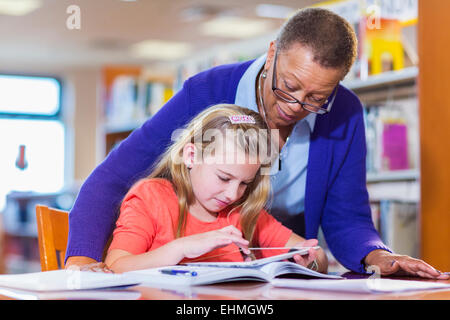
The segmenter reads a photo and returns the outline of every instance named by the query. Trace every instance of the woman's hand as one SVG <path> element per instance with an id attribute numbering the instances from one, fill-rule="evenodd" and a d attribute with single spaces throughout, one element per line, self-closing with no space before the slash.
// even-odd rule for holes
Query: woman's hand
<path id="1" fill-rule="evenodd" d="M 226 246 L 232 243 L 234 243 L 243 250 L 244 254 L 250 254 L 250 250 L 248 248 L 249 241 L 243 238 L 241 231 L 232 225 L 216 230 L 184 237 L 174 240 L 182 251 L 182 255 L 186 258 L 195 258 L 213 250 L 214 249 Z"/>
<path id="2" fill-rule="evenodd" d="M 75 269 L 81 271 L 88 271 L 99 272 L 112 273 L 112 270 L 111 270 L 107 267 L 105 263 L 101 262 L 97 262 L 97 261 L 91 258 L 82 256 L 73 256 L 68 258 L 66 263 L 65 265 L 65 269 L 71 269 L 71 270 Z"/>
<path id="3" fill-rule="evenodd" d="M 372 266 L 371 270 L 382 275 L 397 275 L 416 276 L 426 278 L 444 280 L 450 279 L 450 275 L 442 273 L 423 261 L 409 256 L 393 254 L 384 250 L 374 250 L 366 256 L 365 261 L 366 266 Z"/>

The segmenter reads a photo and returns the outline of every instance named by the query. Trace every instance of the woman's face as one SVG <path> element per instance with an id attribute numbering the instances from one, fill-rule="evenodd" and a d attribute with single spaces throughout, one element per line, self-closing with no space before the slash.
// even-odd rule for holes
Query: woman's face
<path id="1" fill-rule="evenodd" d="M 297 103 L 288 103 L 282 100 L 275 95 L 272 90 L 272 80 L 275 75 L 276 79 L 276 87 L 288 93 L 300 101 L 310 103 L 314 105 L 319 105 L 329 97 L 343 76 L 343 70 L 340 68 L 327 68 L 323 67 L 314 61 L 314 57 L 310 49 L 299 44 L 295 44 L 286 50 L 279 51 L 275 62 L 275 56 L 276 44 L 272 41 L 264 68 L 267 72 L 267 77 L 262 86 L 262 94 L 267 120 L 278 128 L 290 126 L 307 116 L 309 112 L 303 109 L 301 105 Z M 276 75 L 273 74 L 273 65 L 276 61 Z"/>
<path id="2" fill-rule="evenodd" d="M 215 216 L 215 214 L 237 201 L 243 196 L 249 183 L 253 181 L 260 167 L 260 165 L 255 158 L 250 157 L 240 150 L 225 149 L 227 153 L 220 149 L 213 155 L 206 155 L 202 163 L 191 162 L 194 158 L 195 147 L 192 143 L 185 146 L 185 153 L 192 154 L 187 158 L 189 162 L 186 166 L 191 167 L 190 172 L 190 177 L 193 191 L 197 202 L 192 206 L 198 210 L 202 210 Z M 240 160 L 244 159 L 244 161 L 236 161 Z"/>

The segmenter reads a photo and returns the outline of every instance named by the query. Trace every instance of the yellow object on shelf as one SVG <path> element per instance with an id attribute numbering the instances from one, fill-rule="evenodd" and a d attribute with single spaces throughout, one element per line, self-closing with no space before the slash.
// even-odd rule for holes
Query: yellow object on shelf
<path id="1" fill-rule="evenodd" d="M 174 92 L 173 88 L 171 87 L 166 87 L 165 89 L 164 87 L 163 96 L 163 103 L 165 103 L 173 96 Z"/>
<path id="2" fill-rule="evenodd" d="M 401 32 L 402 28 L 401 21 L 393 19 L 380 19 L 379 28 L 375 28 L 369 24 L 366 23 L 364 44 L 370 67 L 369 74 L 379 74 L 386 71 L 399 70 L 404 69 L 404 55 L 402 41 L 402 36 Z"/>

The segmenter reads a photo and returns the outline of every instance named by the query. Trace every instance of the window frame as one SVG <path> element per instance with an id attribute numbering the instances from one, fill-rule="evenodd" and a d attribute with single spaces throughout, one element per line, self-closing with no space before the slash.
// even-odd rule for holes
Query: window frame
<path id="1" fill-rule="evenodd" d="M 57 111 L 52 114 L 26 113 L 2 112 L 0 109 L 0 118 L 4 119 L 8 118 L 15 119 L 20 119 L 53 120 L 58 120 L 62 121 L 63 96 L 63 87 L 64 83 L 61 77 L 53 75 L 47 74 L 20 73 L 5 72 L 0 72 L 0 76 L 7 76 L 27 78 L 46 78 L 54 80 L 59 84 L 58 96 L 59 100 L 58 101 Z"/>

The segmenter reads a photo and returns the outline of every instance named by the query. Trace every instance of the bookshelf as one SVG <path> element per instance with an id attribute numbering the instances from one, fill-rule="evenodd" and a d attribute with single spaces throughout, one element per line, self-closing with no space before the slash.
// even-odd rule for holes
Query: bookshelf
<path id="1" fill-rule="evenodd" d="M 174 79 L 171 75 L 163 74 L 153 74 L 144 67 L 134 66 L 104 66 L 102 73 L 103 106 L 104 116 L 104 120 L 102 126 L 105 144 L 105 156 L 133 131 L 147 121 L 173 94 Z"/>
<path id="2" fill-rule="evenodd" d="M 389 182 L 400 181 L 416 181 L 419 179 L 420 173 L 418 169 L 410 169 L 406 170 L 400 170 L 387 172 L 375 173 L 367 173 L 367 183 Z"/>
<path id="3" fill-rule="evenodd" d="M 412 66 L 398 71 L 388 71 L 380 74 L 367 77 L 365 80 L 361 79 L 357 79 L 347 80 L 343 82 L 346 87 L 356 92 L 362 91 L 371 90 L 375 88 L 385 88 L 388 86 L 397 85 L 407 83 L 415 82 L 418 75 L 418 66 Z"/>
<path id="4" fill-rule="evenodd" d="M 419 208 L 420 198 L 420 171 L 419 167 L 420 157 L 419 142 L 417 82 L 419 71 L 418 66 L 412 66 L 396 71 L 389 71 L 378 75 L 370 76 L 364 81 L 352 80 L 344 83 L 357 94 L 364 106 L 366 119 L 367 157 L 367 185 L 371 207 L 373 221 L 384 243 L 388 245 L 394 252 L 420 258 L 419 246 L 420 212 Z M 394 126 L 396 131 L 390 131 Z"/>
<path id="5" fill-rule="evenodd" d="M 417 95 L 416 93 L 418 69 L 415 65 L 402 70 L 385 72 L 381 74 L 367 77 L 365 80 L 351 80 L 343 81 L 343 85 L 352 90 L 360 99 L 364 106 L 366 112 L 373 108 L 389 108 L 393 106 L 397 107 L 406 101 L 412 103 L 417 102 Z M 420 177 L 420 171 L 418 168 L 419 151 L 415 149 L 416 153 L 407 155 L 415 159 L 410 159 L 412 163 L 407 167 L 396 170 L 389 170 L 385 168 L 378 170 L 368 168 L 367 179 L 367 183 L 373 183 L 403 181 L 418 181 Z M 413 109 L 408 109 L 409 105 L 405 108 L 397 110 L 397 116 L 402 116 L 401 111 L 407 110 L 415 124 L 418 120 L 417 104 L 410 107 Z M 418 132 L 414 132 L 414 135 L 407 137 L 410 139 L 417 138 L 413 143 L 418 143 Z M 369 148 L 372 141 L 367 142 Z M 411 128 L 415 130 L 418 128 Z"/>
<path id="6" fill-rule="evenodd" d="M 140 119 L 129 120 L 123 123 L 112 123 L 106 122 L 103 126 L 104 133 L 105 139 L 105 147 L 106 155 L 117 145 L 123 140 L 127 138 L 130 133 L 135 129 L 140 127 L 148 118 L 143 118 Z"/>

